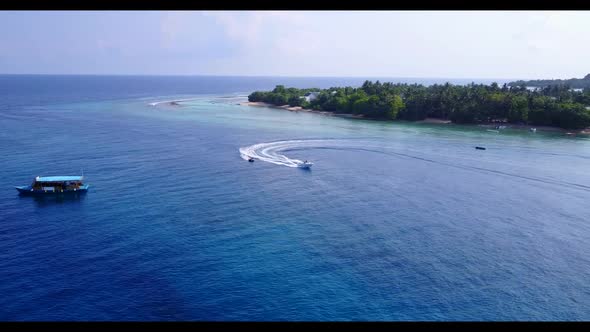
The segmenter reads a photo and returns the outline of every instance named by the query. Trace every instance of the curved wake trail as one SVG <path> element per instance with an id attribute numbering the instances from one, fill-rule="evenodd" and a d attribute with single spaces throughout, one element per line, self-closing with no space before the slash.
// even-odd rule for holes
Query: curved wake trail
<path id="1" fill-rule="evenodd" d="M 396 157 L 409 158 L 419 160 L 444 166 L 485 173 L 522 179 L 539 183 L 550 184 L 576 189 L 580 189 L 586 191 L 590 191 L 590 186 L 582 184 L 546 178 L 541 178 L 512 173 L 497 169 L 487 168 L 474 165 L 468 165 L 447 160 L 435 160 L 426 155 L 421 156 L 403 153 L 389 147 L 379 146 L 374 146 L 366 141 L 362 141 L 342 139 L 311 139 L 307 140 L 290 140 L 262 143 L 260 143 L 245 147 L 239 149 L 241 157 L 245 160 L 251 158 L 267 162 L 278 165 L 296 168 L 303 161 L 291 158 L 283 154 L 285 151 L 289 151 L 311 149 L 330 149 L 339 150 L 362 151 L 382 154 Z"/>
<path id="2" fill-rule="evenodd" d="M 304 161 L 290 158 L 281 153 L 283 151 L 298 148 L 324 146 L 327 140 L 292 140 L 288 141 L 281 141 L 265 143 L 261 143 L 246 147 L 243 147 L 239 149 L 241 157 L 246 160 L 251 158 L 275 164 L 290 167 L 296 167 Z"/>

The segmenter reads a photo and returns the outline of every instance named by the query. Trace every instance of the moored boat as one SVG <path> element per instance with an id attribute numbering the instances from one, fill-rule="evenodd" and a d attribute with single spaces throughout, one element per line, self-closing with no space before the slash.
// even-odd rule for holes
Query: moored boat
<path id="1" fill-rule="evenodd" d="M 41 195 L 50 194 L 82 193 L 85 193 L 88 189 L 89 185 L 83 183 L 84 177 L 82 176 L 49 176 L 45 177 L 37 176 L 31 185 L 25 186 L 17 186 L 15 187 L 20 194 L 28 195 L 43 194 Z"/>

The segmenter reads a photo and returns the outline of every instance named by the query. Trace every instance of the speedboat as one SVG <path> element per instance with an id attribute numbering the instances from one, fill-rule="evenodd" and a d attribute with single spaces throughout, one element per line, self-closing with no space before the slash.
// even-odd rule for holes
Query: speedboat
<path id="1" fill-rule="evenodd" d="M 309 169 L 313 164 L 314 163 L 308 162 L 307 160 L 305 161 L 300 163 L 296 166 L 299 168 Z"/>
<path id="2" fill-rule="evenodd" d="M 84 177 L 82 176 L 49 176 L 45 177 L 37 176 L 30 186 L 16 186 L 16 188 L 20 194 L 26 195 L 49 194 L 81 193 L 85 193 L 88 189 L 89 185 L 83 183 Z"/>

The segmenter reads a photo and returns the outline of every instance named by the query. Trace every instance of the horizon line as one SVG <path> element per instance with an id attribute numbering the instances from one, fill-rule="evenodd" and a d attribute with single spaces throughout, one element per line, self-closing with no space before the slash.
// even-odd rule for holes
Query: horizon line
<path id="1" fill-rule="evenodd" d="M 81 73 L 73 74 L 69 73 L 0 73 L 0 76 L 122 76 L 135 77 L 139 76 L 150 77 L 250 77 L 257 78 L 264 77 L 273 78 L 277 77 L 292 78 L 385 78 L 418 79 L 458 79 L 467 80 L 471 79 L 486 80 L 524 80 L 524 78 L 507 78 L 497 77 L 493 78 L 489 77 L 445 77 L 435 76 L 431 77 L 419 76 L 375 76 L 371 75 L 355 76 L 326 76 L 322 75 L 318 76 L 288 75 L 238 75 L 216 74 L 103 74 Z"/>

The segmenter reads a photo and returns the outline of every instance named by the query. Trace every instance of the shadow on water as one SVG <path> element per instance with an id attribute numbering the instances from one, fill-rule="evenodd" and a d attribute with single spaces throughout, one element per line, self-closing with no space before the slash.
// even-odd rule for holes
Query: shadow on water
<path id="1" fill-rule="evenodd" d="M 80 204 L 84 201 L 86 197 L 86 193 L 74 193 L 60 194 L 38 195 L 26 195 L 21 193 L 19 196 L 20 199 L 28 199 L 33 200 L 38 207 L 46 207 L 55 205 L 60 204 L 71 204 L 75 205 Z"/>

